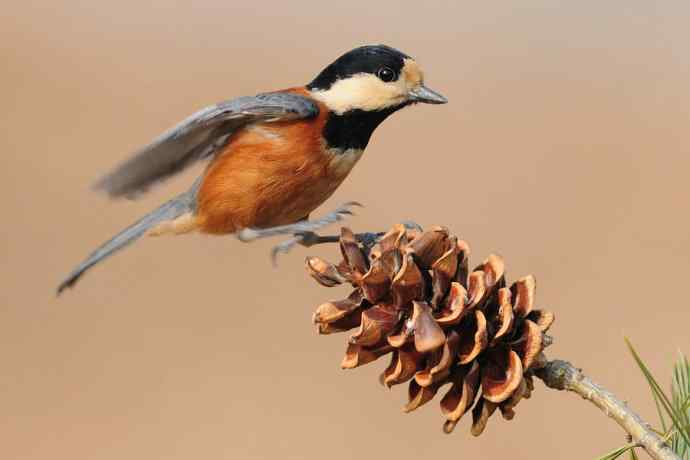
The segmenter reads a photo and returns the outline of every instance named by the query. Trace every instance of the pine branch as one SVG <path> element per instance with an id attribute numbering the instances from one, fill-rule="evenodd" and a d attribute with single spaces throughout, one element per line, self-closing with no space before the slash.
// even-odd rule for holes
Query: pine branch
<path id="1" fill-rule="evenodd" d="M 660 436 L 656 434 L 644 420 L 610 392 L 593 381 L 570 363 L 562 360 L 554 360 L 547 363 L 545 367 L 537 371 L 536 375 L 550 388 L 558 390 L 564 390 L 576 393 L 596 406 L 620 425 L 630 436 L 633 442 L 645 449 L 654 460 L 681 460 Z"/>

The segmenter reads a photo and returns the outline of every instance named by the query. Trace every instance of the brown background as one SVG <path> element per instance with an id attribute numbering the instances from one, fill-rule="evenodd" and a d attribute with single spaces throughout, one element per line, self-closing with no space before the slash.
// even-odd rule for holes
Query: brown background
<path id="1" fill-rule="evenodd" d="M 204 105 L 230 97 L 307 82 L 324 65 L 354 45 L 383 41 L 416 56 L 426 70 L 428 84 L 450 97 L 447 107 L 414 107 L 394 116 L 379 129 L 359 166 L 323 210 L 353 198 L 368 205 L 350 224 L 357 229 L 382 229 L 405 217 L 427 225 L 444 223 L 471 243 L 476 263 L 495 250 L 507 258 L 510 276 L 534 273 L 539 281 L 538 302 L 558 313 L 552 355 L 571 359 L 655 421 L 650 393 L 624 347 L 623 336 L 630 336 L 665 383 L 677 348 L 689 351 L 687 277 L 690 266 L 690 215 L 688 211 L 690 159 L 690 2 L 584 1 L 558 6 L 553 1 L 484 2 L 285 2 L 278 4 L 224 1 L 91 2 L 72 1 L 4 3 L 0 25 L 0 193 L 3 221 L 0 258 L 0 459 L 262 459 L 439 458 L 588 459 L 624 443 L 624 435 L 609 420 L 573 396 L 539 389 L 511 424 L 494 417 L 482 438 L 471 438 L 466 420 L 451 437 L 443 435 L 437 401 L 410 415 L 401 415 L 406 389 L 383 390 L 375 379 L 385 362 L 349 372 L 338 370 L 346 336 L 317 337 L 309 321 L 315 305 L 343 293 L 319 288 L 304 275 L 301 262 L 307 252 L 335 257 L 335 247 L 294 251 L 272 270 L 267 255 L 273 240 L 245 246 L 233 238 L 193 236 L 145 241 L 88 274 L 77 289 L 56 300 L 53 291 L 60 278 L 98 243 L 192 181 L 189 174 L 135 202 L 111 202 L 87 190 L 93 179 L 164 129 Z"/>

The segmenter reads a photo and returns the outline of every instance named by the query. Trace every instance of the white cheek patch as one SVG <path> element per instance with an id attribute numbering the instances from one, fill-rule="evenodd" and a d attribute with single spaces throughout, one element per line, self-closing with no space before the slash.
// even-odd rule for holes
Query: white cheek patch
<path id="1" fill-rule="evenodd" d="M 336 81 L 328 90 L 316 90 L 312 92 L 312 96 L 323 103 L 333 112 L 340 114 L 357 109 L 367 111 L 383 110 L 390 107 L 402 104 L 407 101 L 409 91 L 423 83 L 423 73 L 417 62 L 409 58 L 404 60 L 404 64 L 398 80 L 386 83 L 373 74 L 363 73 Z"/>
<path id="2" fill-rule="evenodd" d="M 337 81 L 327 90 L 317 90 L 312 92 L 312 96 L 323 103 L 332 111 L 338 114 L 342 114 L 351 110 L 358 110 L 371 111 L 380 110 L 403 103 L 407 98 L 408 89 L 405 79 L 400 77 L 397 81 L 385 83 L 373 74 L 358 74 L 351 77 Z"/>

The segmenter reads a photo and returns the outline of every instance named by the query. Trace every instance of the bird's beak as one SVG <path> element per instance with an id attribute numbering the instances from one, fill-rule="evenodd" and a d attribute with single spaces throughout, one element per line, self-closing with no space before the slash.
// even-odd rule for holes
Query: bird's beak
<path id="1" fill-rule="evenodd" d="M 412 102 L 426 103 L 431 104 L 444 104 L 448 102 L 447 98 L 423 85 L 421 85 L 409 91 L 409 97 Z"/>

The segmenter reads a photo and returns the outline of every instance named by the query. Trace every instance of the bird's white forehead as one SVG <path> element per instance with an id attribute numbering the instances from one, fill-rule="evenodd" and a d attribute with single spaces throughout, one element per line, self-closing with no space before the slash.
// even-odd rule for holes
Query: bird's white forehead
<path id="1" fill-rule="evenodd" d="M 423 73 L 418 63 L 410 58 L 404 59 L 404 64 L 401 73 L 404 78 L 408 84 L 412 87 L 418 86 L 423 83 Z"/>

